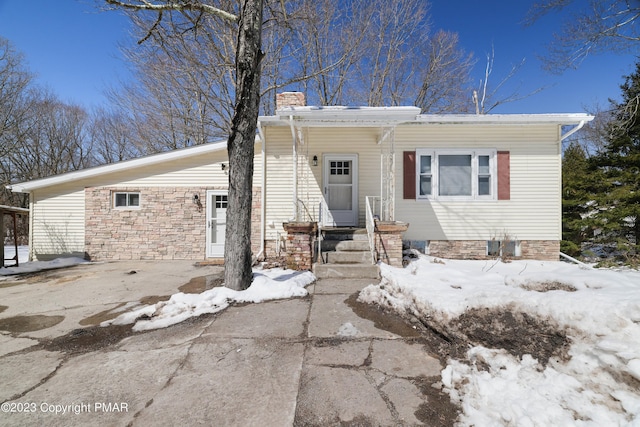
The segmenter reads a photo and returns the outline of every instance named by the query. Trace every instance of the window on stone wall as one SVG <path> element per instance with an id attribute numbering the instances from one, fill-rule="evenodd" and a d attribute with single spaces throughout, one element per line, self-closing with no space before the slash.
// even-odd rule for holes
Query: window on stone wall
<path id="1" fill-rule="evenodd" d="M 487 243 L 487 256 L 500 257 L 498 256 L 507 257 L 520 257 L 521 253 L 520 242 L 515 240 L 488 240 Z"/>
<path id="2" fill-rule="evenodd" d="M 140 192 L 113 192 L 113 206 L 116 208 L 140 208 Z"/>

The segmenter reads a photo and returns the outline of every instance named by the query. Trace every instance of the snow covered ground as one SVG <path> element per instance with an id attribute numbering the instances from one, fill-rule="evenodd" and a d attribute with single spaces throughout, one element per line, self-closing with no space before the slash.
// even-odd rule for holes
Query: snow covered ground
<path id="1" fill-rule="evenodd" d="M 88 262 L 80 258 L 71 257 L 67 258 L 59 258 L 49 261 L 40 261 L 28 262 L 29 250 L 29 246 L 18 246 L 18 255 L 19 267 L 13 267 L 10 265 L 14 265 L 14 261 L 5 261 L 5 263 L 11 266 L 0 268 L 0 280 L 2 280 L 2 276 L 7 276 L 19 274 L 30 273 L 46 270 L 66 267 Z M 15 246 L 5 246 L 4 248 L 5 258 L 9 259 L 15 256 Z"/>
<path id="2" fill-rule="evenodd" d="M 469 348 L 466 360 L 451 360 L 442 372 L 442 382 L 451 399 L 461 405 L 462 413 L 458 421 L 462 425 L 489 426 L 564 426 L 569 425 L 592 426 L 640 426 L 640 272 L 591 269 L 561 262 L 517 261 L 512 262 L 439 260 L 421 255 L 404 269 L 381 265 L 383 279 L 380 285 L 370 285 L 361 292 L 360 300 L 393 308 L 440 325 L 446 325 L 473 309 L 487 309 L 494 313 L 509 311 L 527 314 L 565 333 L 570 341 L 567 357 L 551 357 L 545 364 L 529 355 L 515 356 L 505 350 L 480 346 Z"/>
<path id="3" fill-rule="evenodd" d="M 440 260 L 421 255 L 402 270 L 381 264 L 382 280 L 380 284 L 367 286 L 360 294 L 361 301 L 383 305 L 445 327 L 472 310 L 483 309 L 493 313 L 520 313 L 533 317 L 565 334 L 571 343 L 565 354 L 542 361 L 528 355 L 517 356 L 502 348 L 489 348 L 479 345 L 469 348 L 465 360 L 449 360 L 441 379 L 444 389 L 463 410 L 458 422 L 462 425 L 489 426 L 640 426 L 640 271 L 595 269 L 560 262 L 518 261 L 513 262 Z M 232 302 L 256 302 L 307 295 L 306 286 L 315 280 L 313 274 L 280 269 L 254 270 L 254 281 L 250 288 L 240 292 L 221 287 L 198 294 L 174 294 L 170 300 L 143 307 L 122 307 L 131 310 L 102 325 L 133 323 L 135 331 L 165 327 L 202 314 L 223 310 Z M 26 247 L 21 247 L 20 268 L 0 268 L 0 276 L 84 262 L 79 259 L 60 259 L 45 263 L 29 263 L 22 259 Z M 13 248 L 5 247 L 7 257 L 11 257 Z"/>

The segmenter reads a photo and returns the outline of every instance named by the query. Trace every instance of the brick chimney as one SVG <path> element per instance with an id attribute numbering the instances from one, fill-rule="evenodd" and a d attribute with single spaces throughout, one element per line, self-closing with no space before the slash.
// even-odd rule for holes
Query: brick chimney
<path id="1" fill-rule="evenodd" d="M 276 94 L 276 109 L 278 110 L 287 107 L 295 107 L 306 106 L 306 102 L 305 98 L 304 93 L 300 92 L 285 92 Z"/>

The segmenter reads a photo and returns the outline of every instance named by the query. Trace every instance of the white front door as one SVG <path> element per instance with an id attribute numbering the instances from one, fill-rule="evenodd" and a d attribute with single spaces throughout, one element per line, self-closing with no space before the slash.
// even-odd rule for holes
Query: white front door
<path id="1" fill-rule="evenodd" d="M 328 212 L 323 222 L 325 226 L 356 226 L 358 223 L 358 158 L 356 154 L 342 154 L 340 155 L 328 154 L 323 157 L 323 185 L 324 197 Z"/>
<path id="2" fill-rule="evenodd" d="M 226 215 L 228 199 L 227 191 L 213 190 L 208 190 L 206 207 L 207 211 L 206 219 L 207 223 L 206 253 L 207 257 L 214 257 L 216 258 L 224 256 L 224 249 L 226 225 Z"/>

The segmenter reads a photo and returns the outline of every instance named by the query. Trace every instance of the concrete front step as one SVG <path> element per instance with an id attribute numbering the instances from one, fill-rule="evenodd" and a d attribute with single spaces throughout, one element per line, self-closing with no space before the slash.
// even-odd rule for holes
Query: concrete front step
<path id="1" fill-rule="evenodd" d="M 371 252 L 367 250 L 368 251 L 338 251 L 324 252 L 323 257 L 327 263 L 344 264 L 370 264 L 372 261 Z"/>
<path id="2" fill-rule="evenodd" d="M 368 241 L 368 234 L 365 232 L 364 234 L 360 233 L 356 233 L 352 234 L 348 233 L 341 233 L 334 232 L 330 233 L 323 233 L 323 240 L 343 240 L 364 241 Z"/>
<path id="3" fill-rule="evenodd" d="M 369 264 L 336 264 L 332 263 L 326 264 L 315 263 L 313 267 L 313 272 L 318 279 L 329 278 L 366 278 L 379 279 L 380 277 L 379 267 L 377 265 Z"/>
<path id="4" fill-rule="evenodd" d="M 323 240 L 321 246 L 323 252 L 330 251 L 370 251 L 368 240 Z"/>

